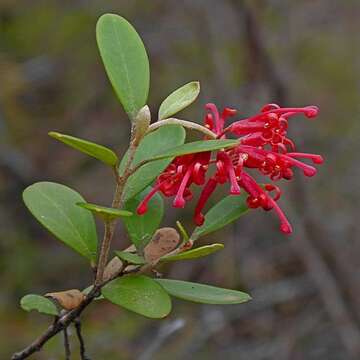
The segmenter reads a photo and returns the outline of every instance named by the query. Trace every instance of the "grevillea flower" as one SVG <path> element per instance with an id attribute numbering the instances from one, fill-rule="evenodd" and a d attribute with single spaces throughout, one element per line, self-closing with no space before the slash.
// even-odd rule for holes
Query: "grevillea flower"
<path id="1" fill-rule="evenodd" d="M 137 213 L 141 215 L 147 211 L 147 204 L 155 193 L 159 191 L 168 197 L 175 196 L 173 203 L 173 207 L 182 208 L 185 206 L 186 201 L 191 200 L 193 196 L 190 187 L 191 184 L 202 185 L 205 183 L 205 176 L 210 159 L 211 153 L 209 152 L 205 152 L 201 153 L 191 154 L 176 157 L 157 179 L 153 188 L 143 200 L 137 208 Z"/>
<path id="2" fill-rule="evenodd" d="M 218 185 L 229 182 L 230 186 L 229 193 L 235 196 L 241 193 L 242 189 L 248 194 L 247 203 L 250 209 L 260 207 L 267 211 L 273 209 L 278 215 L 280 222 L 280 230 L 284 233 L 291 233 L 292 229 L 290 224 L 277 202 L 282 194 L 279 187 L 270 183 L 259 185 L 255 179 L 248 173 L 247 169 L 254 169 L 274 182 L 282 179 L 291 180 L 294 174 L 293 169 L 298 168 L 302 170 L 305 176 L 312 177 L 317 171 L 314 166 L 304 163 L 300 159 L 310 160 L 315 164 L 320 164 L 324 161 L 320 155 L 295 152 L 295 143 L 287 137 L 288 120 L 295 115 L 302 114 L 309 118 L 314 118 L 318 112 L 318 108 L 314 106 L 309 106 L 301 108 L 282 108 L 275 104 L 265 105 L 257 115 L 233 123 L 225 129 L 225 123 L 228 118 L 236 114 L 236 110 L 226 107 L 220 115 L 214 104 L 207 104 L 204 122 L 206 127 L 215 133 L 216 137 L 223 139 L 229 133 L 240 138 L 239 145 L 232 148 L 216 151 L 216 158 L 211 159 L 211 152 L 205 152 L 176 157 L 172 162 L 158 178 L 153 189 L 139 205 L 137 212 L 142 215 L 146 210 L 147 203 L 156 192 L 160 191 L 166 196 L 174 196 L 173 207 L 184 207 L 186 201 L 192 198 L 190 187 L 193 184 L 204 186 L 195 209 L 194 220 L 199 227 L 204 223 L 203 209 L 207 201 Z M 215 173 L 205 182 L 206 174 L 210 164 L 215 164 Z"/>

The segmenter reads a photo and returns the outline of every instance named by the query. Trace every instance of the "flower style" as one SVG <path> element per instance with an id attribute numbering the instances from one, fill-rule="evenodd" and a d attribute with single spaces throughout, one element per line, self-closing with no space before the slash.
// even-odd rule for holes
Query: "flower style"
<path id="1" fill-rule="evenodd" d="M 273 209 L 277 214 L 280 221 L 280 230 L 284 233 L 288 234 L 292 232 L 292 228 L 285 215 L 277 203 L 281 195 L 280 187 L 270 183 L 259 185 L 255 179 L 248 173 L 247 169 L 254 169 L 274 182 L 282 179 L 291 180 L 294 175 L 293 169 L 297 167 L 303 171 L 304 175 L 310 177 L 315 175 L 317 171 L 314 166 L 305 163 L 298 159 L 309 159 L 315 164 L 320 164 L 324 161 L 320 155 L 295 152 L 295 143 L 287 137 L 288 120 L 295 115 L 303 114 L 308 118 L 315 118 L 319 109 L 313 105 L 301 108 L 282 108 L 276 104 L 267 104 L 261 109 L 260 113 L 252 117 L 237 121 L 225 128 L 225 121 L 236 114 L 236 109 L 225 108 L 220 115 L 216 106 L 210 103 L 206 105 L 207 112 L 204 119 L 205 126 L 215 134 L 218 139 L 226 138 L 227 133 L 239 137 L 239 144 L 235 147 L 217 151 L 215 159 L 211 159 L 211 152 L 207 152 L 192 154 L 176 157 L 158 178 L 152 191 L 143 200 L 136 211 L 140 214 L 146 212 L 147 203 L 156 192 L 160 191 L 166 196 L 174 196 L 173 207 L 184 207 L 187 200 L 192 198 L 190 187 L 193 183 L 200 186 L 204 185 L 195 209 L 194 220 L 199 227 L 204 223 L 203 210 L 207 201 L 218 185 L 230 182 L 230 194 L 235 196 L 241 193 L 242 189 L 248 194 L 247 202 L 248 208 L 256 208 L 260 207 L 267 211 Z M 206 174 L 210 164 L 215 164 L 215 173 L 205 182 Z"/>

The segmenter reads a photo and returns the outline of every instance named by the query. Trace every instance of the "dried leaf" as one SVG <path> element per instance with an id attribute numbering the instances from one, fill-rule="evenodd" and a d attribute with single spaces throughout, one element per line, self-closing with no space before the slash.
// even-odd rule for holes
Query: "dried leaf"
<path id="1" fill-rule="evenodd" d="M 112 259 L 111 259 L 105 268 L 104 273 L 104 281 L 106 281 L 110 279 L 120 271 L 123 265 L 123 262 L 116 256 Z M 134 245 L 132 245 L 125 249 L 126 252 L 134 252 L 136 249 Z"/>
<path id="2" fill-rule="evenodd" d="M 103 277 L 104 281 L 106 281 L 113 277 L 113 276 L 119 272 L 123 265 L 123 262 L 116 256 L 112 259 L 111 259 L 105 268 Z"/>
<path id="3" fill-rule="evenodd" d="M 85 295 L 80 291 L 77 289 L 71 289 L 71 290 L 49 293 L 45 294 L 46 297 L 49 297 L 57 301 L 61 307 L 67 310 L 71 310 L 78 307 L 83 301 L 85 299 Z"/>
<path id="4" fill-rule="evenodd" d="M 166 227 L 157 230 L 148 245 L 144 249 L 144 257 L 147 262 L 153 264 L 153 265 L 157 263 L 161 257 L 169 253 L 177 247 L 180 242 L 180 236 L 176 229 L 168 227 Z"/>

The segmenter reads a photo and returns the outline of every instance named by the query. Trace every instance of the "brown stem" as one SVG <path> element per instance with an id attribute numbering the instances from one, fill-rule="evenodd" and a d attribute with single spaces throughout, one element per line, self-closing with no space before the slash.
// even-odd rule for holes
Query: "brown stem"
<path id="1" fill-rule="evenodd" d="M 76 331 L 80 346 L 80 354 L 81 360 L 89 360 L 85 353 L 85 343 L 82 335 L 81 328 L 81 322 L 79 318 L 75 319 L 74 323 Z"/>
<path id="2" fill-rule="evenodd" d="M 106 221 L 105 223 L 104 236 L 103 240 L 101 244 L 100 253 L 97 268 L 97 272 L 95 281 L 95 285 L 98 286 L 100 285 L 103 279 L 103 275 L 105 270 L 105 268 L 107 261 L 110 248 L 112 237 L 114 230 L 114 225 L 115 225 L 113 221 Z"/>
<path id="3" fill-rule="evenodd" d="M 117 183 L 112 204 L 112 208 L 122 208 L 124 201 L 124 190 L 127 180 L 132 173 L 130 168 L 134 158 L 137 146 L 134 136 L 135 132 L 136 133 L 134 125 L 131 132 L 131 140 L 129 148 L 129 154 L 128 158 L 123 175 L 119 176 L 117 173 L 115 174 Z M 101 245 L 97 267 L 97 272 L 95 281 L 95 285 L 99 286 L 103 281 L 103 277 L 108 258 L 112 240 L 114 234 L 117 220 L 113 219 L 115 220 L 105 222 L 105 226 L 104 235 Z"/>

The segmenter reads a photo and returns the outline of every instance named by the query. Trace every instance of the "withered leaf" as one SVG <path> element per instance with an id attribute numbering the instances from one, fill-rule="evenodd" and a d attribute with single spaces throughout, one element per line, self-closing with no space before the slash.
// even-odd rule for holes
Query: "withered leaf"
<path id="1" fill-rule="evenodd" d="M 110 260 L 106 266 L 104 272 L 104 278 L 103 276 L 104 281 L 106 281 L 110 279 L 116 275 L 121 269 L 123 266 L 123 262 L 116 256 Z M 123 251 L 132 252 L 136 250 L 136 249 L 134 245 L 132 245 L 127 248 Z"/>
<path id="2" fill-rule="evenodd" d="M 106 281 L 112 278 L 116 274 L 120 271 L 123 266 L 123 262 L 117 257 L 115 257 L 111 259 L 106 266 L 104 272 L 103 280 Z"/>
<path id="3" fill-rule="evenodd" d="M 172 251 L 177 247 L 180 242 L 180 236 L 176 230 L 176 229 L 168 227 L 164 227 L 157 230 L 149 243 L 144 249 L 144 257 L 147 262 L 152 264 L 156 264 L 162 256 L 166 255 Z"/>
<path id="4" fill-rule="evenodd" d="M 46 297 L 49 297 L 57 301 L 61 307 L 67 310 L 71 310 L 78 307 L 82 302 L 85 298 L 85 296 L 82 292 L 77 289 L 72 289 L 70 290 L 58 292 L 54 292 L 45 294 Z"/>

